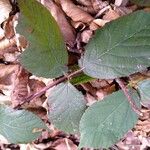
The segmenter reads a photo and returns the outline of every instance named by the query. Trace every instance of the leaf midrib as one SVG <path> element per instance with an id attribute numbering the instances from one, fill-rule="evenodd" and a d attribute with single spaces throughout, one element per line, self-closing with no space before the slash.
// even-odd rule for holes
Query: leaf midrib
<path id="1" fill-rule="evenodd" d="M 141 31 L 146 29 L 147 31 L 148 26 L 144 27 L 146 28 L 143 28 L 139 31 L 134 33 L 128 37 L 119 42 L 113 46 L 109 49 L 108 49 L 99 56 L 99 59 L 106 54 L 116 47 L 120 45 L 121 43 L 126 41 L 127 40 L 131 38 L 136 34 L 141 32 Z M 108 30 L 108 29 L 106 30 L 110 33 Z M 111 37 L 112 37 L 111 33 L 110 36 Z"/>

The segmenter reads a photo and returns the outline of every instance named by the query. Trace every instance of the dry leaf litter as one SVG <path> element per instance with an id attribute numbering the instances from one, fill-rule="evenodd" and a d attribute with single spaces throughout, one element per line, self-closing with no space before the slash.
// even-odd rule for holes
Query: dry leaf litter
<path id="1" fill-rule="evenodd" d="M 120 17 L 128 14 L 138 9 L 137 5 L 130 5 L 129 0 L 116 0 L 112 1 L 92 0 L 39 0 L 51 13 L 57 22 L 60 28 L 66 43 L 70 55 L 69 64 L 74 63 L 79 58 L 73 53 L 80 54 L 84 51 L 84 47 L 92 37 L 94 33 L 94 31 L 102 27 L 107 23 Z M 0 23 L 2 24 L 2 28 L 0 28 L 0 103 L 10 105 L 14 107 L 18 105 L 24 101 L 24 98 L 38 91 L 44 87 L 49 83 L 53 81 L 52 79 L 38 78 L 25 70 L 20 64 L 18 60 L 18 57 L 28 44 L 25 38 L 14 31 L 17 23 L 18 14 L 9 17 L 12 7 L 9 2 L 9 0 L 0 0 Z M 46 100 L 49 90 L 40 97 L 33 100 L 31 103 L 23 105 L 23 108 L 31 111 L 44 120 L 47 125 L 54 132 L 50 133 L 45 130 L 40 137 L 35 141 L 29 144 L 21 144 L 15 145 L 10 143 L 2 136 L 0 136 L 0 149 L 3 150 L 76 150 L 79 143 L 79 135 L 68 135 L 54 128 L 54 127 L 48 120 L 46 116 L 47 110 Z M 143 107 L 142 111 L 144 115 L 143 117 L 139 118 L 138 122 L 133 130 L 129 131 L 118 143 L 109 149 L 112 150 L 148 150 L 150 147 L 150 110 Z M 98 80 L 98 79 L 80 85 L 79 89 L 84 91 L 88 107 L 98 99 L 102 100 L 105 96 L 117 90 L 116 83 L 112 80 Z M 131 77 L 132 82 L 136 81 L 141 78 L 145 78 L 148 76 L 141 74 L 136 74 Z M 143 8 L 147 11 L 150 11 L 150 8 Z M 83 150 L 93 150 L 89 149 L 83 148 Z"/>

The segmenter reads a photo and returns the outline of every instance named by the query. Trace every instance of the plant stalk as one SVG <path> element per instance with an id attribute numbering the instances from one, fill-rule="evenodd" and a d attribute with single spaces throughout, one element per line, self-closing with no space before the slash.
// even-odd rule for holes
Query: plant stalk
<path id="1" fill-rule="evenodd" d="M 75 77 L 81 73 L 82 73 L 82 72 L 84 68 L 82 68 L 78 70 L 69 74 L 70 75 L 65 75 L 56 80 L 52 83 L 49 84 L 39 91 L 33 94 L 28 96 L 29 97 L 26 97 L 24 101 L 14 108 L 16 108 L 16 109 L 20 108 L 23 104 L 28 103 L 34 99 L 41 96 L 43 94 L 49 89 L 67 80 L 69 80 L 73 77 Z"/>
<path id="2" fill-rule="evenodd" d="M 142 112 L 140 110 L 136 105 L 134 101 L 130 95 L 129 92 L 128 88 L 126 87 L 121 79 L 116 79 L 117 84 L 118 83 L 122 90 L 124 94 L 127 98 L 128 101 L 131 106 L 131 107 L 135 113 L 136 113 L 140 116 L 143 116 Z"/>

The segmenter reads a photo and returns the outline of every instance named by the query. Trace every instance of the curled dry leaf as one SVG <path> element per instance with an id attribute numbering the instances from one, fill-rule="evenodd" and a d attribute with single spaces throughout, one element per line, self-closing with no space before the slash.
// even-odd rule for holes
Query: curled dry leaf
<path id="1" fill-rule="evenodd" d="M 106 13 L 105 14 L 103 17 L 103 19 L 109 21 L 114 20 L 120 17 L 119 13 L 117 13 L 117 11 L 111 9 Z"/>
<path id="2" fill-rule="evenodd" d="M 96 102 L 98 101 L 95 99 L 95 97 L 88 93 L 86 93 L 85 98 L 87 102 L 87 104 L 85 105 L 90 106 Z"/>
<path id="3" fill-rule="evenodd" d="M 98 29 L 99 28 L 101 27 L 92 21 L 90 24 L 90 27 L 89 25 L 90 30 L 94 31 Z"/>
<path id="4" fill-rule="evenodd" d="M 4 21 L 9 17 L 9 13 L 11 12 L 12 7 L 10 3 L 9 4 L 9 0 L 0 0 L 0 24 Z"/>
<path id="5" fill-rule="evenodd" d="M 4 39 L 0 40 L 0 58 L 5 61 L 8 62 L 14 62 L 18 59 L 18 55 L 19 55 L 18 49 L 16 45 L 15 38 L 10 39 L 10 40 L 6 38 L 2 38 Z"/>
<path id="6" fill-rule="evenodd" d="M 18 61 L 17 60 L 19 54 L 17 53 L 4 53 L 4 58 L 3 58 L 6 63 L 7 64 L 8 63 L 12 63 L 10 62 L 14 63 Z"/>
<path id="7" fill-rule="evenodd" d="M 78 3 L 85 6 L 91 6 L 92 4 L 91 0 L 85 0 L 87 1 L 83 0 L 77 0 Z"/>
<path id="8" fill-rule="evenodd" d="M 90 30 L 84 30 L 81 34 L 81 41 L 84 43 L 88 43 L 93 34 L 94 33 Z"/>
<path id="9" fill-rule="evenodd" d="M 79 31 L 80 31 L 84 30 L 86 26 L 85 23 L 81 22 L 77 22 L 71 21 L 72 26 Z"/>
<path id="10" fill-rule="evenodd" d="M 4 39 L 0 40 L 0 53 L 2 49 L 3 50 L 6 49 L 15 45 L 15 39 L 10 39 L 10 40 L 6 38 L 2 38 Z"/>
<path id="11" fill-rule="evenodd" d="M 18 65 L 7 65 L 1 64 L 0 67 L 0 92 L 1 90 L 0 97 L 0 104 L 10 104 L 11 102 L 10 96 L 12 87 L 12 82 L 13 84 L 15 70 L 19 69 L 18 68 Z"/>
<path id="12" fill-rule="evenodd" d="M 94 19 L 92 23 L 90 25 L 90 29 L 94 31 L 95 30 L 96 30 L 101 27 L 103 27 L 107 22 L 108 24 L 109 20 L 99 19 Z"/>
<path id="13" fill-rule="evenodd" d="M 127 4 L 129 0 L 115 0 L 115 5 L 118 6 L 126 6 L 126 4 Z"/>
<path id="14" fill-rule="evenodd" d="M 87 23 L 87 24 L 91 22 L 93 19 L 93 17 L 89 14 L 78 7 L 70 0 L 57 0 L 61 6 L 63 10 L 66 14 L 66 15 L 72 19 L 73 21 L 78 22 L 78 21 L 80 22 Z"/>
<path id="15" fill-rule="evenodd" d="M 13 75 L 18 68 L 18 65 L 8 65 L 0 64 L 0 89 L 3 90 L 3 87 L 6 85 L 11 85 L 13 81 L 14 80 L 12 75 Z"/>
<path id="16" fill-rule="evenodd" d="M 22 102 L 26 100 L 24 99 L 28 96 L 29 88 L 28 88 L 29 74 L 20 66 L 19 66 L 15 73 L 15 78 L 13 82 L 13 86 L 11 96 L 12 103 L 13 107 L 19 106 L 18 105 Z"/>
<path id="17" fill-rule="evenodd" d="M 114 7 L 114 10 L 120 15 L 118 16 L 122 16 L 132 13 L 134 9 L 137 10 L 133 7 L 134 8 L 130 7 Z"/>
<path id="18" fill-rule="evenodd" d="M 89 83 L 85 83 L 81 84 L 81 85 L 85 91 L 89 93 L 96 98 L 96 92 L 97 92 L 96 88 L 95 88 Z"/>
<path id="19" fill-rule="evenodd" d="M 53 17 L 54 17 L 58 24 L 60 28 L 66 43 L 71 47 L 74 47 L 75 41 L 75 34 L 76 34 L 74 29 L 73 28 L 69 23 L 65 16 L 64 12 L 61 9 L 61 8 L 56 5 L 53 1 L 49 0 L 44 0 L 44 6 L 48 7 L 47 8 L 51 13 Z"/>
<path id="20" fill-rule="evenodd" d="M 92 1 L 92 5 L 95 11 L 96 9 L 97 13 L 99 13 L 97 12 L 101 10 L 110 4 L 106 1 L 98 0 L 90 0 Z"/>
<path id="21" fill-rule="evenodd" d="M 1 27 L 0 30 L 0 41 L 4 38 L 5 34 L 4 36 L 4 31 Z"/>
<path id="22" fill-rule="evenodd" d="M 62 139 L 59 139 L 55 142 L 52 144 L 52 147 L 56 150 L 77 150 L 78 149 L 76 145 L 70 140 L 66 138 Z"/>
<path id="23" fill-rule="evenodd" d="M 10 39 L 15 36 L 15 32 L 14 25 L 17 18 L 17 16 L 15 15 L 10 16 L 5 22 L 4 21 L 3 28 L 5 32 L 5 37 L 8 39 Z"/>
<path id="24" fill-rule="evenodd" d="M 85 7 L 82 6 L 78 6 L 79 8 L 86 12 L 90 14 L 94 15 L 98 12 L 92 7 L 94 6 L 83 6 Z"/>

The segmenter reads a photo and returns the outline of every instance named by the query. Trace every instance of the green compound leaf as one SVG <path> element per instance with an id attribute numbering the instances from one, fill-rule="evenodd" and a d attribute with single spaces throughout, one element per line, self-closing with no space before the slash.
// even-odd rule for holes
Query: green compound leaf
<path id="1" fill-rule="evenodd" d="M 145 68 L 150 66 L 150 13 L 142 12 L 144 11 L 140 11 L 131 14 L 127 16 L 122 17 L 105 25 L 102 29 L 99 29 L 94 37 L 89 43 L 86 47 L 86 51 L 84 55 L 80 60 L 79 63 L 81 68 L 85 68 L 84 73 L 92 77 L 96 78 L 100 78 L 111 79 L 124 76 L 127 76 L 131 74 L 145 69 Z"/>
<path id="2" fill-rule="evenodd" d="M 150 6 L 150 0 L 132 0 L 130 1 L 140 6 Z"/>
<path id="3" fill-rule="evenodd" d="M 80 124 L 80 130 L 81 136 L 80 143 L 79 147 L 100 148 L 100 147 L 107 148 L 111 146 L 116 143 L 119 139 L 123 137 L 126 132 L 130 129 L 133 128 L 136 123 L 138 118 L 136 114 L 132 110 L 122 91 L 118 91 L 108 96 L 101 101 L 99 101 L 95 103 L 90 107 L 86 110 L 81 119 Z M 139 107 L 139 98 L 137 94 L 138 93 L 132 93 L 132 96 L 138 105 Z"/>
<path id="4" fill-rule="evenodd" d="M 138 83 L 138 89 L 140 93 L 141 99 L 142 104 L 146 107 L 150 108 L 150 79 L 145 79 L 147 80 L 144 80 Z"/>
<path id="5" fill-rule="evenodd" d="M 0 106 L 0 134 L 4 136 L 10 143 L 28 143 L 36 139 L 41 133 L 42 129 L 46 129 L 47 128 L 40 118 L 35 115 L 32 113 L 28 111 L 24 110 L 15 110 L 11 108 L 1 105 Z"/>
<path id="6" fill-rule="evenodd" d="M 27 50 L 24 51 L 21 57 L 21 62 L 24 67 L 32 73 L 38 76 L 47 77 L 57 77 L 63 74 L 64 71 L 66 71 L 66 67 L 63 66 L 68 63 L 67 62 L 67 53 L 62 35 L 58 26 L 56 22 L 47 9 L 38 2 L 35 0 L 20 0 L 18 1 L 21 12 L 21 14 L 17 28 L 18 33 L 22 34 L 27 38 L 29 42 L 29 46 Z"/>
<path id="7" fill-rule="evenodd" d="M 51 92 L 51 93 L 48 98 L 49 108 L 50 106 L 49 113 L 49 118 L 52 123 L 58 128 L 66 132 L 70 133 L 74 133 L 78 132 L 79 128 L 79 122 L 86 108 L 86 102 L 83 95 L 72 85 L 69 83 L 64 83 L 57 85 Z"/>

